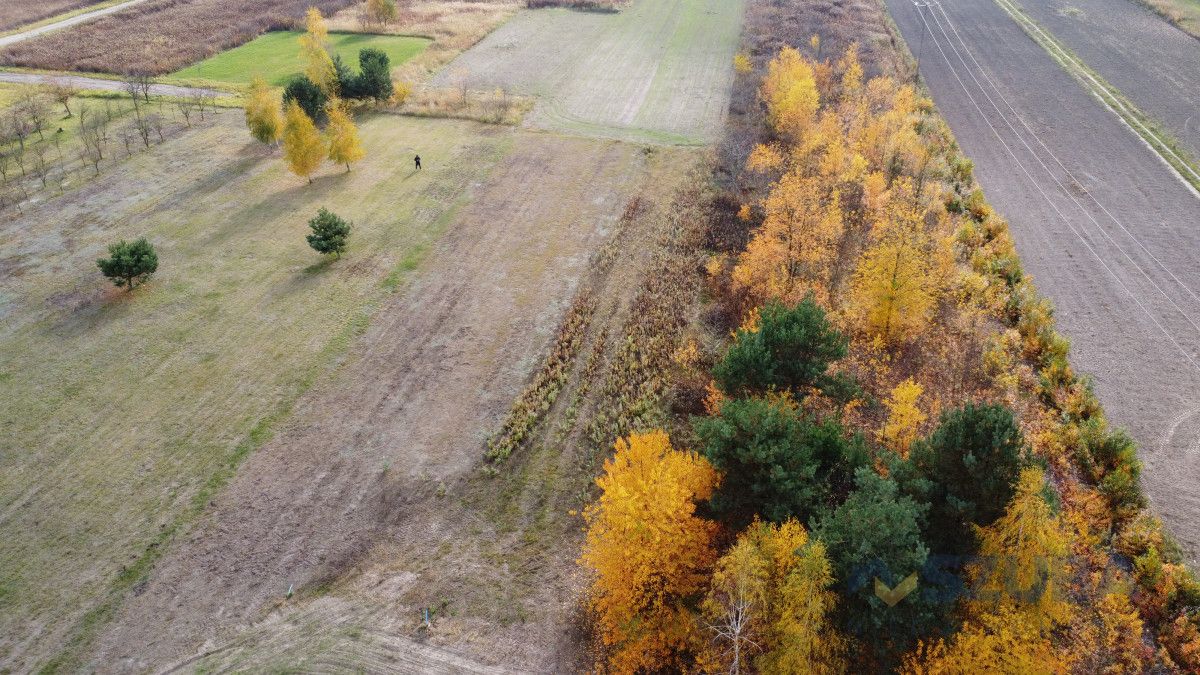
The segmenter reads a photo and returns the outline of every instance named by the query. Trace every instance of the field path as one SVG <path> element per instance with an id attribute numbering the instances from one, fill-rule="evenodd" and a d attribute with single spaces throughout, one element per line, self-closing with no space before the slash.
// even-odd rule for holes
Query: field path
<path id="1" fill-rule="evenodd" d="M 148 0 L 127 0 L 126 2 L 96 10 L 81 13 L 59 21 L 47 24 L 5 36 L 0 38 L 0 48 L 5 47 L 55 31 L 91 21 L 98 18 L 121 11 Z"/>
<path id="2" fill-rule="evenodd" d="M 125 81 L 101 79 L 71 75 L 55 75 L 32 73 L 0 71 L 0 82 L 23 84 L 48 84 L 60 82 L 85 90 L 124 91 L 126 85 Z M 199 94 L 214 96 L 228 96 L 230 92 L 208 89 L 166 84 L 151 84 L 150 94 L 156 96 L 185 96 Z"/>
<path id="3" fill-rule="evenodd" d="M 885 0 L 910 47 L 921 55 L 921 73 L 967 155 L 975 162 L 977 176 L 993 204 L 1009 221 L 1026 270 L 1055 305 L 1060 326 L 1073 345 L 1073 363 L 1091 376 L 1113 423 L 1128 428 L 1139 442 L 1146 486 L 1153 506 L 1181 542 L 1192 565 L 1200 549 L 1200 484 L 1200 425 L 1195 413 L 1200 404 L 1200 234 L 1196 226 L 1200 201 L 1134 133 L 1066 73 L 992 0 L 952 3 Z"/>
<path id="4" fill-rule="evenodd" d="M 298 402 L 290 421 L 275 438 L 253 454 L 198 526 L 157 565 L 145 587 L 127 600 L 99 646 L 96 663 L 136 671 L 156 669 L 210 648 L 282 601 L 290 587 L 301 589 L 341 575 L 377 542 L 391 540 L 428 510 L 443 510 L 434 495 L 439 485 L 459 479 L 479 465 L 485 440 L 540 359 L 595 250 L 610 234 L 642 174 L 644 159 L 639 147 L 620 143 L 517 132 L 513 149 L 455 220 L 412 286 L 381 308 L 348 364 Z M 408 550 L 419 550 L 423 537 L 405 542 Z"/>

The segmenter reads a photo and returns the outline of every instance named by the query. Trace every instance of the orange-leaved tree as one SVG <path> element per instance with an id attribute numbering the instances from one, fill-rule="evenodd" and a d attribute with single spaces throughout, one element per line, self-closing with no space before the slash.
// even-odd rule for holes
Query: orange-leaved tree
<path id="1" fill-rule="evenodd" d="M 245 114 L 247 125 L 253 137 L 264 144 L 272 144 L 278 141 L 283 132 L 284 122 L 279 94 L 271 89 L 262 77 L 257 75 L 252 78 L 251 86 L 245 105 Z"/>
<path id="2" fill-rule="evenodd" d="M 836 595 L 829 589 L 834 581 L 823 543 L 810 539 L 804 527 L 793 519 L 778 525 L 755 522 L 739 536 L 737 543 L 718 562 L 702 609 L 710 634 L 711 646 L 705 662 L 706 670 L 735 673 L 752 670 L 751 664 L 762 672 L 836 673 L 845 671 L 845 640 L 829 623 L 828 618 L 836 603 Z"/>
<path id="3" fill-rule="evenodd" d="M 673 449 L 667 434 L 658 430 L 616 441 L 614 456 L 607 460 L 597 483 L 603 493 L 583 512 L 588 528 L 580 563 L 594 575 L 587 600 L 607 655 L 606 668 L 615 672 L 655 671 L 682 667 L 681 658 L 699 643 L 698 627 L 685 601 L 703 590 L 717 556 L 712 541 L 718 525 L 695 515 L 696 503 L 710 498 L 719 481 L 719 474 L 701 455 Z"/>
<path id="4" fill-rule="evenodd" d="M 984 528 L 978 528 L 980 563 L 972 568 L 977 598 L 968 604 L 986 611 L 1009 606 L 1020 614 L 1023 622 L 1039 630 L 1047 631 L 1070 620 L 1071 608 L 1066 599 L 1064 586 L 1067 575 L 1067 554 L 1069 550 L 1069 536 L 1066 528 L 1048 500 L 1049 488 L 1042 468 L 1032 467 L 1021 471 L 1017 482 L 1016 491 L 1003 516 Z"/>
<path id="5" fill-rule="evenodd" d="M 840 200 L 837 191 L 829 192 L 819 178 L 810 178 L 793 171 L 784 175 L 772 188 L 764 204 L 765 218 L 736 264 L 732 274 L 734 286 L 747 293 L 757 306 L 773 299 L 793 306 L 811 292 L 820 304 L 828 299 L 828 282 L 830 266 L 836 257 L 838 243 L 843 230 Z"/>
<path id="6" fill-rule="evenodd" d="M 905 341 L 914 337 L 926 327 L 938 295 L 938 272 L 931 257 L 936 252 L 924 230 L 923 210 L 909 199 L 911 181 L 904 177 L 893 190 L 898 195 L 890 197 L 881 217 L 872 228 L 873 245 L 860 257 L 851 287 L 851 303 L 864 332 L 887 344 Z"/>
<path id="7" fill-rule="evenodd" d="M 1055 648 L 1051 641 L 1036 627 L 1027 623 L 1021 614 L 1008 607 L 995 612 L 988 612 L 967 622 L 948 644 L 944 639 L 921 643 L 915 651 L 905 656 L 900 672 L 906 675 L 960 675 L 972 673 L 1010 673 L 1055 675 L 1070 672 L 1070 662 L 1067 654 Z"/>
<path id="8" fill-rule="evenodd" d="M 889 448 L 906 457 L 913 442 L 917 437 L 920 426 L 927 418 L 926 413 L 921 410 L 917 403 L 924 390 L 920 384 L 910 378 L 895 386 L 885 404 L 888 410 L 887 422 L 880 432 L 880 440 Z"/>

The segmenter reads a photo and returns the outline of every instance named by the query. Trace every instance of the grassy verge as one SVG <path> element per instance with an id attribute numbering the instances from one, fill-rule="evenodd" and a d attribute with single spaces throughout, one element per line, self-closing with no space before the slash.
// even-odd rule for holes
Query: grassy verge
<path id="1" fill-rule="evenodd" d="M 1021 7 L 1011 0 L 994 0 L 1006 13 L 1065 70 L 1115 114 L 1135 133 L 1171 168 L 1178 178 L 1194 190 L 1200 191 L 1200 165 L 1184 151 L 1169 133 L 1126 98 L 1117 88 L 1110 84 L 1070 50 L 1063 45 L 1025 13 Z"/>
<path id="2" fill-rule="evenodd" d="M 1164 18 L 1172 24 L 1194 37 L 1200 39 L 1200 0 L 1136 0 L 1141 4 L 1147 7 Z"/>

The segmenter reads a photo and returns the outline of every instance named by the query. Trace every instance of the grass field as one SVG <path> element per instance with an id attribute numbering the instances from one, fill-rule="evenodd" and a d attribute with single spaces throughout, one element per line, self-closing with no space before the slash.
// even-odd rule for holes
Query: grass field
<path id="1" fill-rule="evenodd" d="M 118 581 L 163 542 L 161 536 L 204 505 L 236 460 L 271 434 L 272 425 L 365 326 L 369 311 L 414 269 L 467 190 L 503 151 L 503 139 L 474 124 L 377 117 L 361 125 L 369 157 L 350 174 L 329 166 L 311 187 L 285 171 L 281 160 L 247 138 L 240 112 L 225 112 L 213 123 L 140 155 L 73 192 L 0 219 L 0 395 L 0 600 L 0 667 L 25 671 L 66 645 L 85 613 L 103 606 Z M 150 283 L 130 294 L 116 289 L 97 273 L 94 261 L 112 240 L 147 236 L 159 249 L 160 271 Z M 355 222 L 350 250 L 337 262 L 322 261 L 304 242 L 305 222 L 323 205 Z M 413 139 L 420 138 L 428 170 L 413 175 L 409 163 Z"/>
<path id="2" fill-rule="evenodd" d="M 186 80 L 202 80 L 237 84 L 248 83 L 253 75 L 260 75 L 273 85 L 283 85 L 302 70 L 298 42 L 301 32 L 279 31 L 265 34 L 246 44 L 217 55 L 172 74 L 171 79 Z M 353 69 L 357 69 L 359 50 L 367 48 L 382 49 L 389 57 L 393 67 L 400 65 L 419 53 L 429 44 L 430 40 L 418 37 L 353 33 L 330 33 L 331 53 L 341 56 L 344 62 Z"/>
<path id="3" fill-rule="evenodd" d="M 738 42 L 743 9 L 742 0 L 642 0 L 617 13 L 583 12 L 565 9 L 525 10 L 450 64 L 435 79 L 435 85 L 452 86 L 465 82 L 469 88 L 488 91 L 500 87 L 516 93 L 534 95 L 541 99 L 528 120 L 532 126 L 574 133 L 639 141 L 693 144 L 712 142 L 717 137 L 725 115 L 733 73 L 732 59 Z"/>

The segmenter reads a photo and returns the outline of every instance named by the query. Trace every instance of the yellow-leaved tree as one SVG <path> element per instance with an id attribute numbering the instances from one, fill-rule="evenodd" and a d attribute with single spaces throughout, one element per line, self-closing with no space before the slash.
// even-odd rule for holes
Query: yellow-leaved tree
<path id="1" fill-rule="evenodd" d="M 326 144 L 314 124 L 297 102 L 293 101 L 288 104 L 282 138 L 284 158 L 293 173 L 312 182 L 311 176 L 325 159 L 327 152 Z"/>
<path id="2" fill-rule="evenodd" d="M 880 432 L 880 439 L 884 445 L 907 458 L 912 443 L 917 437 L 920 426 L 927 419 L 927 415 L 921 410 L 917 403 L 924 390 L 920 384 L 909 378 L 897 385 L 891 392 L 889 397 L 885 402 L 888 412 L 887 422 Z"/>
<path id="3" fill-rule="evenodd" d="M 257 75 L 253 77 L 245 105 L 245 115 L 248 128 L 255 139 L 265 144 L 272 144 L 277 142 L 282 134 L 285 122 L 278 93 L 271 88 L 262 77 Z"/>
<path id="4" fill-rule="evenodd" d="M 324 91 L 327 96 L 333 97 L 337 95 L 339 89 L 336 71 L 328 50 L 328 32 L 324 18 L 316 7 L 310 7 L 305 16 L 306 32 L 299 39 L 301 46 L 301 56 L 305 63 L 304 73 L 310 80 Z"/>
<path id="5" fill-rule="evenodd" d="M 812 67 L 795 48 L 785 47 L 768 65 L 768 72 L 762 84 L 761 95 L 767 106 L 768 116 L 773 128 L 781 135 L 797 141 L 812 126 L 820 101 Z"/>
<path id="6" fill-rule="evenodd" d="M 702 610 L 710 634 L 711 646 L 704 665 L 708 671 L 738 673 L 751 670 L 751 663 L 761 672 L 837 673 L 845 670 L 846 641 L 827 621 L 837 598 L 829 589 L 834 581 L 823 543 L 809 538 L 803 526 L 793 519 L 778 525 L 755 522 L 740 535 L 737 542 L 718 562 Z"/>
<path id="7" fill-rule="evenodd" d="M 586 508 L 587 535 L 580 563 L 594 575 L 587 600 L 607 655 L 606 669 L 623 673 L 679 669 L 681 655 L 698 644 L 701 635 L 685 600 L 703 590 L 717 555 L 712 542 L 718 525 L 695 515 L 696 503 L 710 498 L 720 479 L 715 469 L 699 454 L 672 449 L 667 433 L 654 431 L 616 441 L 614 456 L 607 460 L 597 483 L 602 492 L 598 500 Z"/>
<path id="8" fill-rule="evenodd" d="M 938 287 L 938 273 L 931 259 L 932 247 L 924 231 L 922 210 L 905 196 L 890 198 L 881 218 L 873 228 L 874 244 L 860 257 L 851 287 L 851 302 L 865 333 L 878 338 L 886 344 L 901 342 L 913 338 L 925 329 L 937 299 Z M 911 183 L 908 178 L 897 182 L 904 184 L 895 191 L 903 195 L 912 194 L 906 187 Z"/>
<path id="9" fill-rule="evenodd" d="M 807 177 L 793 171 L 785 174 L 772 188 L 764 204 L 765 218 L 735 265 L 732 276 L 735 288 L 745 291 L 759 306 L 769 300 L 777 300 L 793 306 L 811 292 L 820 304 L 828 298 L 828 278 L 830 266 L 836 257 L 838 243 L 843 230 L 841 205 L 838 192 L 825 190 L 820 179 Z"/>
<path id="10" fill-rule="evenodd" d="M 328 122 L 325 130 L 329 140 L 329 159 L 337 164 L 345 164 L 348 173 L 352 163 L 361 160 L 365 155 L 357 128 L 345 108 L 338 100 L 334 99 L 327 105 L 328 115 Z"/>
<path id="11" fill-rule="evenodd" d="M 994 612 L 1007 607 L 1021 615 L 1022 622 L 1046 632 L 1070 619 L 1071 608 L 1065 597 L 1064 585 L 1067 575 L 1068 531 L 1046 498 L 1047 484 L 1042 468 L 1030 467 L 1020 472 L 1015 493 L 1003 516 L 984 528 L 978 528 L 980 563 L 970 569 L 975 580 L 976 599 L 969 604 L 974 608 Z"/>
<path id="12" fill-rule="evenodd" d="M 1002 608 L 996 612 L 989 612 L 966 622 L 949 643 L 942 639 L 921 643 L 915 651 L 905 656 L 900 672 L 906 675 L 962 675 L 978 673 L 1008 673 L 1026 675 L 1056 675 L 1070 672 L 1070 662 L 1037 627 L 1027 623 L 1021 614 L 1009 608 Z"/>

